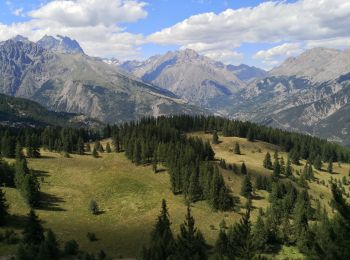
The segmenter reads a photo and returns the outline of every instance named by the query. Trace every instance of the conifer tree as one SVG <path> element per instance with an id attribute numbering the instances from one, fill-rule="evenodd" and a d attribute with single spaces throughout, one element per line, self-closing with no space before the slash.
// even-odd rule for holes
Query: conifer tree
<path id="1" fill-rule="evenodd" d="M 217 131 L 214 131 L 212 138 L 212 143 L 214 144 L 218 144 L 219 142 L 219 137 L 217 133 Z"/>
<path id="2" fill-rule="evenodd" d="M 44 240 L 44 230 L 37 215 L 35 214 L 34 210 L 30 210 L 29 214 L 28 215 L 28 221 L 24 228 L 23 233 L 23 243 L 30 245 L 39 246 Z"/>
<path id="3" fill-rule="evenodd" d="M 327 171 L 332 174 L 333 172 L 333 162 L 331 159 L 328 164 Z"/>
<path id="4" fill-rule="evenodd" d="M 218 239 L 216 240 L 215 247 L 215 251 L 218 255 L 221 258 L 219 259 L 224 259 L 224 256 L 227 255 L 228 240 L 227 235 L 224 229 L 220 229 Z"/>
<path id="5" fill-rule="evenodd" d="M 251 142 L 254 141 L 254 137 L 253 132 L 251 129 L 252 128 L 249 128 L 247 134 L 246 139 L 247 137 L 247 140 Z"/>
<path id="6" fill-rule="evenodd" d="M 277 158 L 274 162 L 273 169 L 273 177 L 275 178 L 279 178 L 279 177 L 281 173 L 281 167 L 278 159 Z"/>
<path id="7" fill-rule="evenodd" d="M 272 165 L 271 156 L 269 152 L 267 152 L 264 159 L 263 164 L 264 168 L 268 169 L 272 169 Z"/>
<path id="8" fill-rule="evenodd" d="M 55 235 L 52 231 L 53 230 L 49 229 L 46 234 L 44 241 L 41 243 L 37 259 L 40 260 L 46 260 L 50 259 L 51 260 L 55 260 L 59 259 L 59 245 Z"/>
<path id="9" fill-rule="evenodd" d="M 240 171 L 242 175 L 247 175 L 248 171 L 247 173 L 247 169 L 245 163 L 243 162 L 241 166 L 241 171 Z"/>
<path id="10" fill-rule="evenodd" d="M 77 153 L 81 155 L 85 154 L 84 153 L 84 142 L 82 138 L 80 137 L 79 136 L 77 143 Z"/>
<path id="11" fill-rule="evenodd" d="M 235 143 L 234 152 L 235 154 L 240 155 L 241 154 L 240 147 L 238 142 Z"/>
<path id="12" fill-rule="evenodd" d="M 91 152 L 91 146 L 88 142 L 86 145 L 86 152 Z"/>
<path id="13" fill-rule="evenodd" d="M 253 228 L 253 236 L 255 247 L 262 252 L 266 249 L 266 247 L 268 240 L 269 236 L 268 231 L 265 225 L 263 218 L 261 214 L 259 214 L 255 224 Z"/>
<path id="14" fill-rule="evenodd" d="M 251 181 L 250 176 L 248 173 L 244 178 L 242 183 L 241 190 L 240 194 L 243 196 L 247 198 L 250 198 L 252 195 L 252 185 Z"/>
<path id="15" fill-rule="evenodd" d="M 3 192 L 1 188 L 0 191 L 0 225 L 3 225 L 5 223 L 5 219 L 8 214 L 8 204 L 7 204 L 4 192 Z"/>
<path id="16" fill-rule="evenodd" d="M 245 213 L 241 219 L 240 222 L 231 227 L 228 233 L 228 251 L 227 255 L 229 259 L 253 259 L 256 254 L 256 250 L 253 237 L 252 230 L 252 226 L 250 220 L 251 204 L 249 201 L 247 204 L 247 209 Z"/>
<path id="17" fill-rule="evenodd" d="M 106 147 L 106 151 L 107 153 L 111 153 L 111 148 L 109 142 L 107 142 Z"/>
<path id="18" fill-rule="evenodd" d="M 288 178 L 292 176 L 292 168 L 290 159 L 288 158 L 286 166 L 285 173 L 286 177 Z"/>
<path id="19" fill-rule="evenodd" d="M 157 221 L 152 231 L 151 235 L 151 239 L 150 246 L 147 248 L 144 247 L 143 252 L 143 260 L 157 260 L 168 259 L 174 252 L 175 243 L 173 235 L 170 227 L 171 223 L 169 217 L 168 209 L 167 208 L 166 202 L 163 198 L 162 205 L 160 215 L 158 216 Z"/>
<path id="20" fill-rule="evenodd" d="M 319 155 L 317 156 L 316 157 L 314 161 L 314 166 L 317 170 L 321 170 L 322 168 L 322 161 L 320 156 Z"/>
<path id="21" fill-rule="evenodd" d="M 94 147 L 92 151 L 92 155 L 94 158 L 98 158 L 98 153 L 95 147 Z"/>
<path id="22" fill-rule="evenodd" d="M 141 145 L 139 141 L 136 141 L 134 145 L 134 149 L 133 162 L 137 165 L 139 165 L 141 162 Z"/>
<path id="23" fill-rule="evenodd" d="M 176 259 L 186 259 L 188 260 L 193 259 L 207 259 L 207 246 L 204 238 L 202 234 L 195 226 L 195 220 L 191 214 L 191 210 L 188 206 L 187 212 L 184 223 L 180 225 L 180 233 L 177 238 L 176 245 Z"/>

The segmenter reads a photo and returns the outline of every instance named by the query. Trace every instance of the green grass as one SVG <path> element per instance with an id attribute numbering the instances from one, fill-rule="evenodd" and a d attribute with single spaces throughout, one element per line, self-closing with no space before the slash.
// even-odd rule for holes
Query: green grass
<path id="1" fill-rule="evenodd" d="M 137 257 L 149 238 L 149 234 L 160 209 L 161 199 L 167 199 L 173 229 L 177 234 L 180 225 L 184 220 L 186 208 L 183 197 L 173 195 L 170 190 L 169 176 L 166 171 L 156 174 L 152 172 L 151 166 L 136 166 L 126 159 L 123 153 L 102 154 L 100 158 L 94 158 L 90 155 L 71 155 L 71 158 L 64 158 L 61 154 L 41 151 L 43 158 L 28 160 L 30 167 L 38 172 L 43 178 L 41 189 L 48 201 L 47 208 L 36 210 L 45 228 L 51 228 L 57 235 L 62 246 L 66 240 L 76 239 L 81 249 L 91 252 L 97 252 L 102 249 L 109 255 L 115 257 Z M 249 142 L 245 139 L 230 137 L 220 137 L 221 143 L 213 146 L 217 158 L 223 158 L 229 163 L 246 163 L 249 171 L 255 174 L 263 174 L 268 175 L 272 173 L 261 166 L 266 151 L 274 152 L 278 147 L 262 142 Z M 235 223 L 241 217 L 240 212 L 214 212 L 205 201 L 193 205 L 193 213 L 198 227 L 203 233 L 208 243 L 213 245 L 218 235 L 220 221 L 224 218 L 228 225 Z M 29 210 L 24 201 L 16 189 L 4 188 L 10 207 L 11 216 L 7 228 L 12 228 L 19 232 L 23 227 L 23 220 Z M 227 171 L 222 171 L 226 182 L 235 196 L 239 196 L 240 186 L 242 177 Z M 318 198 L 322 192 L 324 198 L 324 204 L 327 205 L 331 196 L 329 188 L 313 183 L 310 185 L 312 197 Z M 281 259 L 300 259 L 300 255 L 294 247 L 282 247 L 281 251 L 275 256 Z M 268 193 L 264 191 L 257 191 L 261 199 L 253 201 L 253 220 L 256 215 L 259 207 L 266 208 L 268 204 Z M 334 168 L 337 173 L 332 176 L 339 179 L 348 173 L 349 165 L 345 164 L 340 165 L 334 164 Z M 91 198 L 96 200 L 102 213 L 96 216 L 91 214 L 88 209 Z M 14 253 L 16 247 L 0 245 L 0 255 L 8 255 Z M 229 151 L 237 140 L 240 144 L 242 155 L 235 155 Z M 98 240 L 91 243 L 86 236 L 88 232 L 96 233 Z M 318 179 L 329 179 L 330 175 L 324 172 L 315 174 Z M 206 135 L 202 133 L 194 133 L 205 139 L 210 139 L 212 135 Z M 240 197 L 242 206 L 246 199 Z M 293 164 L 294 168 L 302 168 Z M 281 156 L 288 156 L 281 152 Z"/>

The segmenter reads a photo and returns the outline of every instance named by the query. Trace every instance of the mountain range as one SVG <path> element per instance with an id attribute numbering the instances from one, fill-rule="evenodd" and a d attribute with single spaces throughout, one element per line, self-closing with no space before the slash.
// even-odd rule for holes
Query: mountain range
<path id="1" fill-rule="evenodd" d="M 21 36 L 0 43 L 0 92 L 7 95 L 29 99 L 37 102 L 50 110 L 82 114 L 106 123 L 117 123 L 137 119 L 143 116 L 155 116 L 185 113 L 192 114 L 205 114 L 212 113 L 242 120 L 249 120 L 275 127 L 307 133 L 350 145 L 349 129 L 350 125 L 349 106 L 350 88 L 350 50 L 339 50 L 324 48 L 316 48 L 308 50 L 296 57 L 289 58 L 279 66 L 269 71 L 246 65 L 226 65 L 188 49 L 168 52 L 163 55 L 157 55 L 143 61 L 120 61 L 116 59 L 104 59 L 87 56 L 77 41 L 63 36 L 45 36 L 37 42 L 32 42 Z"/>

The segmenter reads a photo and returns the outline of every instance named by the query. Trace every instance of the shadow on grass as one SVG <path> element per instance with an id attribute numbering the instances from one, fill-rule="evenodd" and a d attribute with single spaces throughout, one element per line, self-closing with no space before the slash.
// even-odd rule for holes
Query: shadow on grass
<path id="1" fill-rule="evenodd" d="M 38 170 L 32 170 L 34 173 L 36 177 L 46 177 L 51 176 L 47 173 L 49 172 Z"/>
<path id="2" fill-rule="evenodd" d="M 64 199 L 58 196 L 42 192 L 41 193 L 41 197 L 40 206 L 38 207 L 37 208 L 41 210 L 54 211 L 67 211 L 61 207 L 60 208 L 60 203 L 66 202 L 64 200 Z"/>
<path id="3" fill-rule="evenodd" d="M 28 217 L 27 216 L 19 215 L 8 215 L 6 219 L 6 226 L 7 228 L 20 229 L 24 229 L 25 225 L 26 226 L 28 219 Z"/>

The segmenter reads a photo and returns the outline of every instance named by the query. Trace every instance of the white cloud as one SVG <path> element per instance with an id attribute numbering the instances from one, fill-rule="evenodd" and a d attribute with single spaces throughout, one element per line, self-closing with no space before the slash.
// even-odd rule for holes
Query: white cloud
<path id="1" fill-rule="evenodd" d="M 94 56 L 100 56 L 104 57 L 111 56 L 115 56 L 122 59 L 140 57 L 140 45 L 144 42 L 143 35 L 128 33 L 119 24 L 133 22 L 148 16 L 145 9 L 146 3 L 136 0 L 71 0 L 67 1 L 63 0 L 54 0 L 34 10 L 30 11 L 27 15 L 31 18 L 28 22 L 14 23 L 10 25 L 0 24 L 0 40 L 5 40 L 18 34 L 26 36 L 31 40 L 35 41 L 46 35 L 52 35 L 61 34 L 76 39 L 81 45 L 87 54 Z"/>
<path id="2" fill-rule="evenodd" d="M 214 50 L 212 51 L 204 52 L 203 54 L 215 60 L 219 60 L 226 64 L 240 64 L 244 57 L 244 55 L 245 54 L 230 50 Z"/>
<path id="3" fill-rule="evenodd" d="M 147 16 L 147 13 L 144 9 L 146 3 L 132 0 L 76 0 L 75 1 L 71 0 L 68 1 L 64 0 L 55 0 L 29 13 L 31 17 L 35 18 L 55 21 L 63 25 L 74 27 L 85 26 L 95 26 L 101 24 L 108 26 L 122 22 L 134 22 Z"/>
<path id="4" fill-rule="evenodd" d="M 12 14 L 14 14 L 16 16 L 23 16 L 24 15 L 23 12 L 24 9 L 22 8 L 18 8 L 14 10 L 13 9 Z"/>
<path id="5" fill-rule="evenodd" d="M 179 23 L 152 34 L 148 38 L 149 41 L 161 44 L 175 44 L 188 47 L 191 46 L 198 51 L 203 52 L 207 49 L 225 50 L 229 51 L 245 43 L 272 43 L 316 41 L 333 38 L 339 38 L 350 37 L 350 1 L 344 0 L 300 0 L 293 3 L 289 3 L 285 1 L 275 1 L 265 2 L 255 7 L 242 8 L 238 9 L 229 9 L 217 14 L 211 12 L 195 15 L 188 18 Z M 269 55 L 268 52 L 264 55 Z M 274 52 L 279 51 L 275 49 Z"/>
<path id="6" fill-rule="evenodd" d="M 299 43 L 285 43 L 272 48 L 271 48 L 267 50 L 261 50 L 256 53 L 253 57 L 253 58 L 257 59 L 270 60 L 274 60 L 274 59 L 283 57 L 284 58 L 296 55 L 301 53 L 302 51 L 301 47 Z"/>

